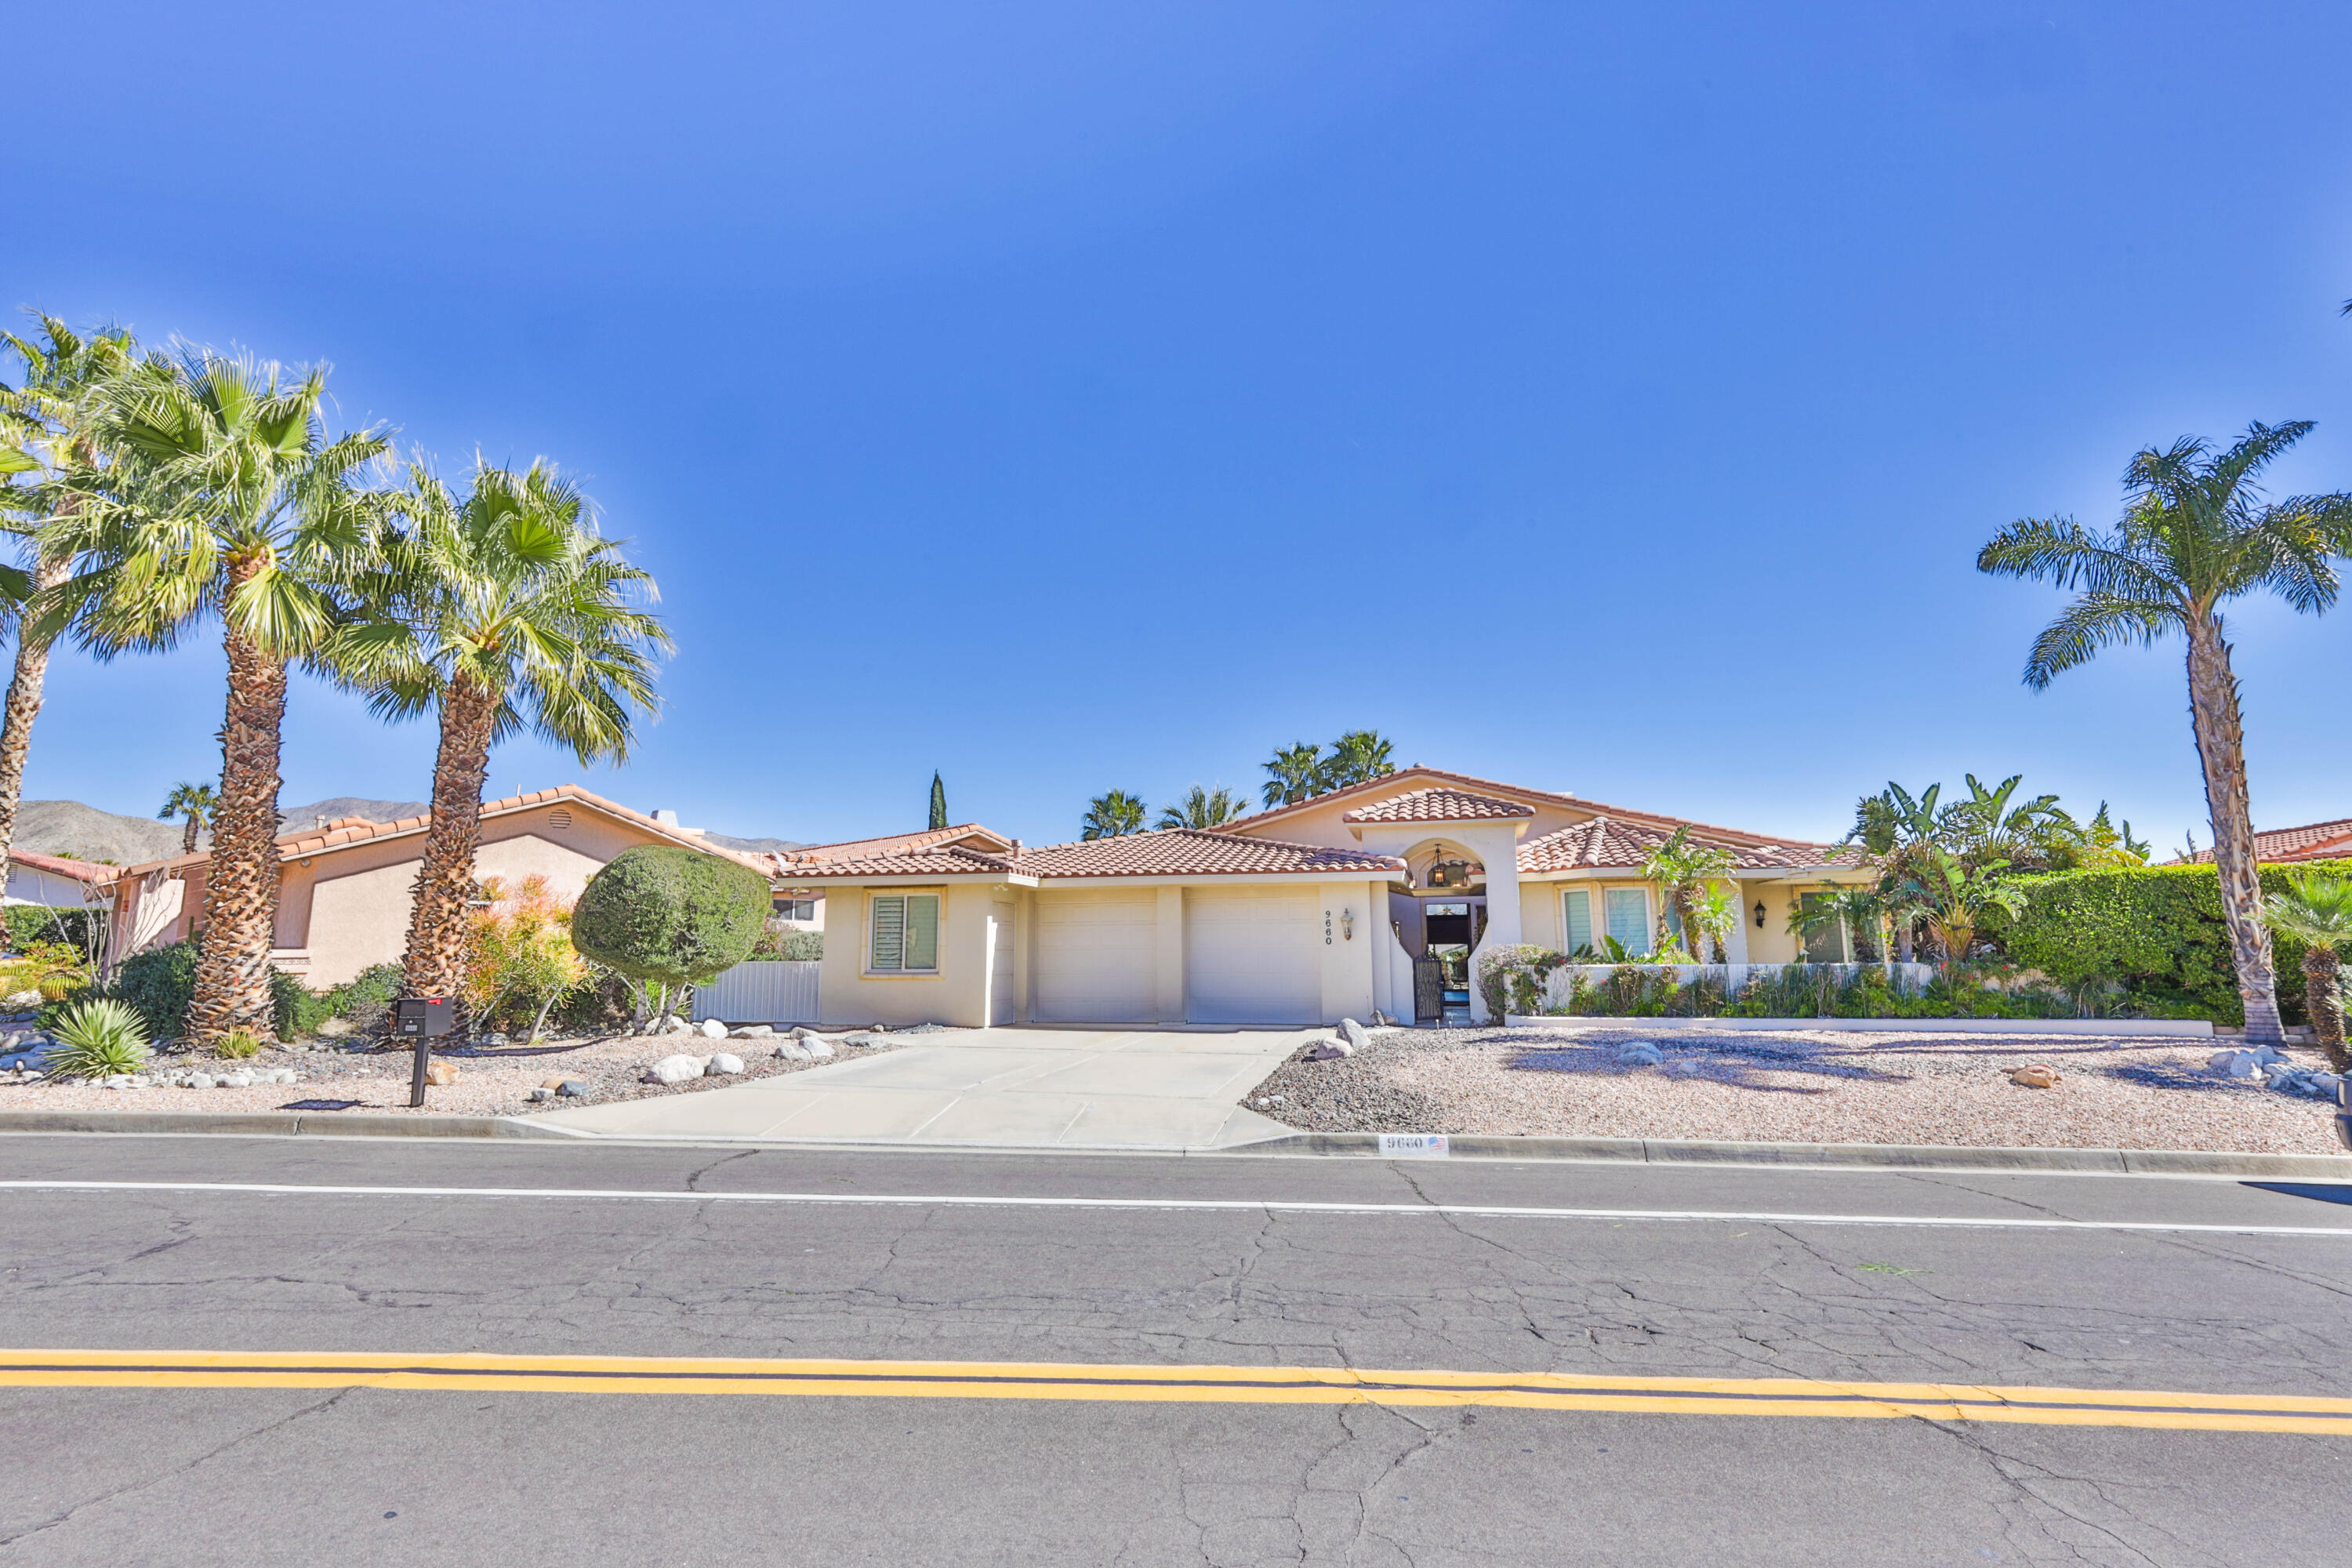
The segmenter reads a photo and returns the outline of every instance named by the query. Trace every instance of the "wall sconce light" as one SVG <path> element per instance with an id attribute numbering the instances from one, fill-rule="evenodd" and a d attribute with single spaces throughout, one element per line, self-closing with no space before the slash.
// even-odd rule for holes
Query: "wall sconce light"
<path id="1" fill-rule="evenodd" d="M 1755 924 L 1759 929 L 1762 929 L 1766 926 L 1767 911 L 1765 903 L 1759 900 L 1754 907 Z"/>
<path id="2" fill-rule="evenodd" d="M 1343 941 L 1352 941 L 1353 914 L 1351 908 L 1342 910 L 1340 919 Z"/>

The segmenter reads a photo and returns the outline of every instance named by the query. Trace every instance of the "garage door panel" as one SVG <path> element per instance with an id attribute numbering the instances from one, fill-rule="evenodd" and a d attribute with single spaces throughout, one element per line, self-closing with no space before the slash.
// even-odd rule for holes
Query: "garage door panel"
<path id="1" fill-rule="evenodd" d="M 1146 1023 L 1157 1021 L 1157 894 L 1149 889 L 1041 895 L 1036 905 L 1033 1016 L 1040 1022 L 1085 1023 Z"/>
<path id="2" fill-rule="evenodd" d="M 1188 889 L 1186 897 L 1186 1016 L 1192 1022 L 1296 1026 L 1318 1022 L 1322 1013 L 1316 895 L 1282 889 Z"/>

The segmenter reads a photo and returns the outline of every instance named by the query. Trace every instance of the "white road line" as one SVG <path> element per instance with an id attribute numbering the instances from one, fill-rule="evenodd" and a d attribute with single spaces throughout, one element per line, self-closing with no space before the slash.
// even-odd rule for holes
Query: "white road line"
<path id="1" fill-rule="evenodd" d="M 1697 1222 L 2259 1235 L 2352 1237 L 2352 1228 L 2237 1224 L 2205 1224 L 2011 1217 L 1931 1216 L 1737 1211 L 1595 1209 L 1437 1204 L 1322 1203 L 1286 1200 L 1053 1197 L 931 1194 L 927 1195 L 546 1188 L 518 1188 L 39 1180 L 4 1180 L 0 1190 L 112 1193 L 238 1194 L 307 1196 L 422 1197 L 773 1204 L 848 1206 L 987 1207 L 1417 1215 L 1578 1220 Z"/>

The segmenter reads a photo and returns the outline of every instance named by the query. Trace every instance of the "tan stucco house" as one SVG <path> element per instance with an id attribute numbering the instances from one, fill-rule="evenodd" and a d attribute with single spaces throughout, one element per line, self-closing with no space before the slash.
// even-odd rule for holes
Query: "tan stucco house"
<path id="1" fill-rule="evenodd" d="M 1176 829 L 1038 847 L 958 839 L 811 858 L 790 868 L 800 885 L 826 888 L 833 909 L 820 987 L 824 1021 L 836 1024 L 1305 1025 L 1382 1013 L 1410 1021 L 1426 1010 L 1426 984 L 1416 986 L 1415 963 L 1432 952 L 1526 942 L 1566 952 L 1612 934 L 1634 952 L 1648 952 L 1657 922 L 1656 893 L 1637 874 L 1643 858 L 1679 827 L 1730 854 L 1743 917 L 1727 956 L 1737 964 L 1851 956 L 1835 931 L 1803 949 L 1787 927 L 1798 899 L 1869 879 L 1851 852 L 1819 843 L 1739 831 L 1417 766 L 1208 830 Z"/>
<path id="2" fill-rule="evenodd" d="M 4 901 L 7 905 L 34 905 L 69 910 L 104 908 L 108 900 L 108 887 L 118 875 L 118 868 L 108 865 L 14 849 L 8 854 Z"/>
<path id="3" fill-rule="evenodd" d="M 344 983 L 373 964 L 401 959 L 429 818 L 420 816 L 385 824 L 349 816 L 278 838 L 281 880 L 271 964 L 317 990 Z M 593 874 L 623 851 L 642 844 L 674 844 L 701 849 L 769 872 L 768 857 L 738 853 L 706 842 L 702 835 L 569 784 L 484 803 L 476 874 L 512 887 L 535 875 L 560 899 L 575 899 Z M 202 851 L 126 868 L 113 880 L 110 962 L 185 938 L 201 914 L 209 855 Z"/>

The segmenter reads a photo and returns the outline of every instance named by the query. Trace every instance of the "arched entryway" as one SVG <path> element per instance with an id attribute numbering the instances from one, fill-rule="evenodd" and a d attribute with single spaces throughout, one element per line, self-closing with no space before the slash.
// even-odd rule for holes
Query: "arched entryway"
<path id="1" fill-rule="evenodd" d="M 1391 883 L 1391 917 L 1397 937 L 1413 964 L 1413 1022 L 1430 1026 L 1465 1026 L 1471 1022 L 1471 963 L 1488 921 L 1486 868 L 1478 856 L 1461 843 L 1440 837 L 1423 840 L 1405 850 L 1406 878 Z"/>

